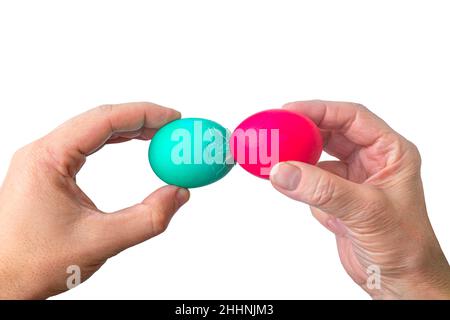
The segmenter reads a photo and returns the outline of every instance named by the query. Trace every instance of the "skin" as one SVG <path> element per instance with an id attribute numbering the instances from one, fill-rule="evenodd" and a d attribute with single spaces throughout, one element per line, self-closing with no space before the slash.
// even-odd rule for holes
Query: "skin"
<path id="1" fill-rule="evenodd" d="M 86 280 L 110 258 L 125 249 L 155 236 L 164 231 L 173 215 L 189 198 L 188 190 L 172 186 L 165 186 L 155 191 L 140 203 L 110 214 L 103 213 L 76 184 L 75 177 L 85 162 L 87 156 L 99 150 L 103 145 L 136 139 L 149 140 L 157 129 L 166 123 L 180 117 L 180 112 L 149 103 L 131 103 L 112 106 L 107 105 L 96 108 L 68 121 L 46 136 L 18 150 L 14 156 L 0 193 L 0 299 L 43 299 L 67 290 L 68 266 L 78 265 L 81 270 L 82 281 Z"/>
<path id="2" fill-rule="evenodd" d="M 166 186 L 155 191 L 139 204 L 108 214 L 101 211 L 77 185 L 75 178 L 89 155 L 97 151 L 105 144 L 123 142 L 132 139 L 149 140 L 158 128 L 168 122 L 181 117 L 177 111 L 148 103 L 131 103 L 127 104 L 101 106 L 70 120 L 46 136 L 18 150 L 14 156 L 0 193 L 0 299 L 43 299 L 67 290 L 67 266 L 78 265 L 81 269 L 82 281 L 86 280 L 110 258 L 125 249 L 155 236 L 164 231 L 173 215 L 190 198 L 187 190 L 173 186 Z M 420 155 L 415 146 L 397 133 L 367 109 L 357 104 L 337 102 L 311 101 L 286 104 L 284 108 L 306 115 L 316 122 L 323 134 L 326 152 L 340 159 L 315 166 L 294 162 L 283 163 L 274 167 L 271 173 L 271 182 L 277 190 L 291 198 L 309 204 L 315 217 L 330 230 L 335 233 L 341 261 L 351 278 L 375 299 L 450 299 L 450 269 L 428 219 L 420 175 Z M 377 266 L 381 273 L 380 288 L 373 288 L 367 284 L 370 276 L 367 271 L 370 266 Z"/>
<path id="3" fill-rule="evenodd" d="M 383 121 L 365 107 L 353 103 L 318 101 L 288 103 L 284 108 L 310 117 L 318 126 L 322 133 L 326 152 L 339 160 L 322 162 L 315 166 L 297 162 L 287 162 L 276 165 L 271 172 L 271 182 L 278 191 L 291 198 L 309 204 L 315 218 L 335 235 L 341 262 L 352 279 L 375 299 L 450 299 L 450 268 L 434 233 L 427 214 L 420 172 L 421 158 L 416 146 L 394 131 Z M 380 271 L 380 286 L 374 286 L 373 267 Z"/>

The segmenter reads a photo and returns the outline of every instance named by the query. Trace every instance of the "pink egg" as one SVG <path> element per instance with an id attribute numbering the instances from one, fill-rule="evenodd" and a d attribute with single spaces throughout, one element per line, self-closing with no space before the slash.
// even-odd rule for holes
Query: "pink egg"
<path id="1" fill-rule="evenodd" d="M 240 164 L 245 170 L 259 177 L 268 179 L 272 167 L 278 162 L 291 161 L 298 161 L 312 164 L 316 164 L 320 157 L 322 151 L 323 145 L 322 139 L 320 131 L 313 121 L 303 115 L 282 109 L 273 109 L 260 112 L 253 115 L 244 120 L 233 132 L 230 139 L 230 145 L 233 156 L 236 162 Z"/>

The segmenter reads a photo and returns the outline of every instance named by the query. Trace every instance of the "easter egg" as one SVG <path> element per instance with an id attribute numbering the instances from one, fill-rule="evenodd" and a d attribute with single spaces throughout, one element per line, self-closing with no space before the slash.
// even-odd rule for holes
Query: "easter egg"
<path id="1" fill-rule="evenodd" d="M 242 121 L 234 131 L 230 139 L 231 151 L 236 162 L 240 164 L 244 169 L 256 176 L 267 179 L 269 178 L 271 168 L 278 162 L 291 161 L 298 161 L 312 164 L 316 164 L 320 157 L 323 146 L 322 137 L 320 131 L 313 121 L 303 115 L 282 109 L 274 109 L 260 112 L 253 115 Z"/>
<path id="2" fill-rule="evenodd" d="M 169 184 L 176 185 L 181 187 L 192 188 L 204 186 L 212 183 L 222 178 L 231 170 L 234 165 L 234 161 L 229 148 L 230 131 L 219 124 L 211 120 L 199 118 L 183 118 L 171 122 L 160 128 L 153 137 L 149 146 L 148 157 L 151 168 L 160 179 Z"/>

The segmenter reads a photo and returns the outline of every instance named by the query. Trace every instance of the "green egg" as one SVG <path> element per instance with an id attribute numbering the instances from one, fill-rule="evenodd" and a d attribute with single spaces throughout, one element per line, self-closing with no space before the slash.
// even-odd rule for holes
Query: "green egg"
<path id="1" fill-rule="evenodd" d="M 160 179 L 169 184 L 187 188 L 192 188 L 204 186 L 212 183 L 222 178 L 231 170 L 234 165 L 234 161 L 230 152 L 229 143 L 230 131 L 214 121 L 200 118 L 183 118 L 169 123 L 158 130 L 151 141 L 148 153 L 148 157 L 151 168 Z"/>

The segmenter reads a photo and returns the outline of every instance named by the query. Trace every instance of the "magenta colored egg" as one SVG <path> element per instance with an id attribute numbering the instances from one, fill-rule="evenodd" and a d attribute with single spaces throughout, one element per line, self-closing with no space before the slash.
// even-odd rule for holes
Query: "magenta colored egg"
<path id="1" fill-rule="evenodd" d="M 291 161 L 298 161 L 312 164 L 316 164 L 321 155 L 323 144 L 320 131 L 313 121 L 303 115 L 282 109 L 273 109 L 260 112 L 253 115 L 244 120 L 233 132 L 230 139 L 231 149 L 235 161 L 241 165 L 247 171 L 259 177 L 268 179 L 272 167 L 278 162 Z"/>

